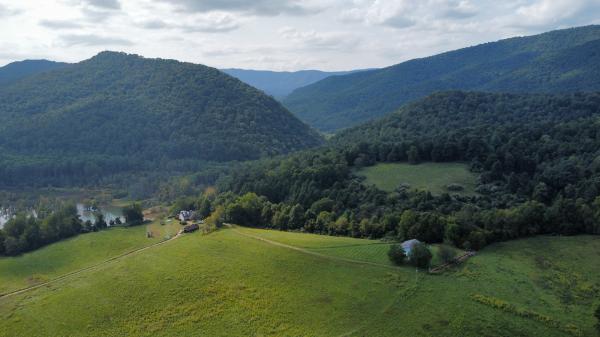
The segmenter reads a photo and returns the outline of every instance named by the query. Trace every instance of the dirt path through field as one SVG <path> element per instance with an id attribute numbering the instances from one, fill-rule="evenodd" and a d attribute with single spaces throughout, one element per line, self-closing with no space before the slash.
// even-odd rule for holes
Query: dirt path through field
<path id="1" fill-rule="evenodd" d="M 337 261 L 354 264 L 367 265 L 385 268 L 388 269 L 396 270 L 399 268 L 394 266 L 372 262 L 356 260 L 347 258 L 339 257 L 323 254 L 303 248 L 298 247 L 267 239 L 262 237 L 242 232 L 236 229 L 236 226 L 227 224 L 226 226 L 236 233 L 243 236 L 264 242 L 273 245 L 297 251 L 306 254 L 330 260 Z"/>
<path id="2" fill-rule="evenodd" d="M 94 269 L 125 257 L 165 244 L 176 239 L 182 235 L 180 231 L 177 235 L 167 240 L 162 241 L 146 247 L 141 248 L 116 256 L 104 261 L 97 264 L 74 271 L 57 277 L 51 280 L 38 284 L 17 290 L 5 293 L 0 295 L 0 299 L 6 298 L 12 296 L 20 294 L 39 288 L 52 284 L 70 277 L 75 276 Z"/>

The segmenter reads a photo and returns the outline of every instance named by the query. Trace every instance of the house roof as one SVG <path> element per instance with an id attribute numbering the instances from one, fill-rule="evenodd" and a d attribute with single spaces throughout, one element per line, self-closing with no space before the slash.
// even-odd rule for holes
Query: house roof
<path id="1" fill-rule="evenodd" d="M 411 250 L 413 247 L 415 245 L 419 243 L 420 243 L 420 241 L 416 239 L 412 239 L 410 240 L 404 241 L 401 245 L 404 250 L 407 251 Z"/>

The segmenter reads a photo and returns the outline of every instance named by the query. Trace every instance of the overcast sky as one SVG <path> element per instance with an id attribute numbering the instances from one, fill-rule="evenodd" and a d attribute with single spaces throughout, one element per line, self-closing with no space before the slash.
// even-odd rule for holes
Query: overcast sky
<path id="1" fill-rule="evenodd" d="M 600 0 L 290 0 L 22 0 L 16 1 L 0 0 L 0 65 L 21 59 L 42 58 L 71 62 L 87 59 L 103 50 L 124 51 L 150 57 L 172 58 L 221 68 L 228 67 L 280 70 L 318 69 L 327 70 L 344 70 L 387 66 L 409 59 L 518 35 L 529 35 L 560 28 L 600 23 Z"/>

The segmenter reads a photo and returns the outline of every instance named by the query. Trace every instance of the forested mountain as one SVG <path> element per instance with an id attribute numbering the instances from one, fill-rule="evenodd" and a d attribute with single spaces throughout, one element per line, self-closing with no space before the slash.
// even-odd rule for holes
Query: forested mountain
<path id="1" fill-rule="evenodd" d="M 430 57 L 408 61 L 388 68 L 329 78 L 295 91 L 284 100 L 284 105 L 304 121 L 323 131 L 332 131 L 352 126 L 396 110 L 405 103 L 438 91 L 449 90 L 470 90 L 520 93 L 524 92 L 539 93 L 553 93 L 600 90 L 600 26 L 583 27 L 556 31 L 534 36 L 513 38 L 453 51 Z"/>
<path id="2" fill-rule="evenodd" d="M 228 221 L 246 225 L 288 229 L 301 229 L 312 232 L 375 238 L 386 236 L 402 240 L 415 238 L 428 242 L 449 241 L 462 248 L 478 249 L 492 242 L 542 233 L 576 234 L 581 233 L 600 234 L 600 93 L 558 95 L 540 94 L 507 94 L 446 92 L 436 94 L 406 106 L 390 116 L 343 132 L 333 138 L 329 146 L 292 155 L 282 159 L 263 160 L 246 164 L 220 180 L 220 190 L 235 192 L 222 194 L 213 204 L 225 206 Z M 426 191 L 409 190 L 400 186 L 391 194 L 362 183 L 361 178 L 354 174 L 355 169 L 383 162 L 467 162 L 471 170 L 479 175 L 477 195 L 469 196 L 447 194 L 436 196 Z"/>
<path id="3" fill-rule="evenodd" d="M 306 70 L 294 72 L 256 71 L 258 70 L 232 69 L 222 69 L 222 71 L 230 75 L 239 79 L 244 82 L 261 90 L 277 99 L 282 99 L 298 88 L 306 86 L 331 76 L 342 75 L 352 73 L 351 71 L 341 72 L 326 72 L 314 70 Z"/>
<path id="4" fill-rule="evenodd" d="M 0 68 L 0 86 L 12 83 L 26 77 L 47 71 L 64 67 L 69 64 L 45 60 L 23 60 L 25 61 L 14 62 Z"/>
<path id="5" fill-rule="evenodd" d="M 193 171 L 208 161 L 226 161 L 256 159 L 265 156 L 280 154 L 319 145 L 323 141 L 319 135 L 297 119 L 276 101 L 254 88 L 213 68 L 170 60 L 146 59 L 139 56 L 112 52 L 104 52 L 88 60 L 60 69 L 25 78 L 0 90 L 0 185 L 31 184 L 61 184 L 69 182 L 88 181 L 116 172 L 161 171 Z"/>

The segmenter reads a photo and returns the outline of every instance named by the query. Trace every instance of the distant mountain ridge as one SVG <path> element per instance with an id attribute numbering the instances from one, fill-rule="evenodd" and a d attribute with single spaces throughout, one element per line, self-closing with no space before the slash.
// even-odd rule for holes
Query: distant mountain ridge
<path id="1" fill-rule="evenodd" d="M 10 84 L 26 77 L 52 70 L 61 68 L 68 65 L 68 63 L 57 62 L 46 60 L 25 60 L 8 64 L 0 68 L 0 86 Z"/>
<path id="2" fill-rule="evenodd" d="M 356 125 L 391 112 L 408 102 L 438 91 L 453 90 L 469 90 L 499 92 L 511 92 L 552 93 L 600 90 L 600 25 L 554 31 L 534 36 L 512 38 L 449 52 L 425 58 L 412 60 L 386 68 L 341 76 L 331 77 L 296 90 L 283 101 L 285 106 L 307 123 L 323 131 L 333 131 Z"/>
<path id="3" fill-rule="evenodd" d="M 239 79 L 244 82 L 261 90 L 277 99 L 282 99 L 298 88 L 306 86 L 332 76 L 345 75 L 363 70 L 351 71 L 327 72 L 316 70 L 305 70 L 293 72 L 283 72 L 255 70 L 237 69 L 222 69 L 222 71 L 230 75 Z"/>
<path id="4" fill-rule="evenodd" d="M 113 52 L 102 52 L 91 59 L 59 69 L 24 78 L 0 90 L 0 185 L 10 185 L 25 174 L 29 181 L 61 182 L 71 176 L 98 177 L 116 172 L 159 171 L 191 171 L 206 161 L 221 162 L 256 159 L 261 157 L 282 154 L 319 145 L 323 140 L 318 134 L 296 118 L 279 103 L 261 92 L 214 68 L 171 60 L 147 59 L 139 56 Z"/>

